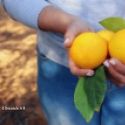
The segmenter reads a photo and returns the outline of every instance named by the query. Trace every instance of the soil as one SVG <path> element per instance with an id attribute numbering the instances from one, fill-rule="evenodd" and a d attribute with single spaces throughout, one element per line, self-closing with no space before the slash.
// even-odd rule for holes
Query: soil
<path id="1" fill-rule="evenodd" d="M 0 125 L 46 125 L 46 122 L 42 112 L 37 93 L 37 86 L 36 81 L 37 71 L 36 62 L 37 64 L 36 57 L 36 36 L 35 31 L 25 26 L 18 22 L 13 21 L 3 10 L 4 9 L 0 8 Z"/>

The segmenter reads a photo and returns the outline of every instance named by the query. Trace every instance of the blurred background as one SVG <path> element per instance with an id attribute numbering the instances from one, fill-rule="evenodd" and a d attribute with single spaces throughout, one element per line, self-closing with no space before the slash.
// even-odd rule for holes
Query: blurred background
<path id="1" fill-rule="evenodd" d="M 46 120 L 45 122 L 44 118 L 40 105 L 37 94 L 37 88 L 36 81 L 37 73 L 36 62 L 37 64 L 36 55 L 36 38 L 35 31 L 32 30 L 19 23 L 15 22 L 9 18 L 2 8 L 0 8 L 0 125 L 46 125 Z"/>

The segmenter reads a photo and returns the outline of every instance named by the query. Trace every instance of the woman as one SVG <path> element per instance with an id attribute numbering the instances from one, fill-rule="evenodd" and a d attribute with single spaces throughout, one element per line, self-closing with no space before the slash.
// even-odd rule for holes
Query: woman
<path id="1" fill-rule="evenodd" d="M 104 65 L 106 66 L 107 70 L 114 82 L 108 80 L 108 88 L 106 96 L 100 112 L 95 114 L 91 122 L 87 124 L 80 114 L 76 109 L 73 102 L 73 98 L 74 90 L 76 85 L 77 77 L 75 76 L 92 76 L 95 72 L 91 69 L 79 69 L 68 56 L 68 50 L 72 44 L 73 39 L 79 34 L 83 32 L 100 30 L 102 28 L 98 22 L 103 19 L 112 16 L 117 16 L 124 17 L 125 4 L 123 0 L 101 0 L 103 1 L 97 0 L 60 0 L 15 0 L 0 0 L 5 9 L 12 18 L 25 24 L 26 25 L 36 29 L 38 37 L 37 41 L 38 59 L 38 89 L 39 97 L 47 119 L 48 119 L 48 124 L 51 125 L 124 125 L 125 121 L 125 107 L 124 109 L 125 101 L 125 86 L 125 65 L 116 59 L 110 59 L 105 61 Z M 122 86 L 121 88 L 117 86 Z"/>

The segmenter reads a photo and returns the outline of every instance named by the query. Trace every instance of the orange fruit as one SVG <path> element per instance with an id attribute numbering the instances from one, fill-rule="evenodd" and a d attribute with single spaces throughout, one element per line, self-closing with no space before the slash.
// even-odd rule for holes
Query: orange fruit
<path id="1" fill-rule="evenodd" d="M 102 30 L 101 30 L 96 33 L 103 38 L 109 43 L 115 34 L 115 33 L 106 29 Z M 110 58 L 109 52 L 107 55 L 107 58 Z"/>
<path id="2" fill-rule="evenodd" d="M 86 32 L 88 33 L 83 33 L 79 35 L 75 38 L 71 47 L 69 50 L 69 55 L 74 62 L 79 68 L 92 69 L 96 68 L 97 67 L 102 64 L 102 62 L 106 59 L 107 53 L 108 52 L 107 49 L 107 44 L 106 40 L 101 37 L 97 34 L 92 32 Z"/>
<path id="3" fill-rule="evenodd" d="M 98 32 L 96 33 L 99 35 L 103 38 L 109 42 L 111 40 L 115 33 L 111 31 L 104 29 L 105 30 L 101 30 Z"/>
<path id="4" fill-rule="evenodd" d="M 109 43 L 109 52 L 110 56 L 116 58 L 125 64 L 125 29 L 121 30 L 115 33 L 115 34 Z"/>

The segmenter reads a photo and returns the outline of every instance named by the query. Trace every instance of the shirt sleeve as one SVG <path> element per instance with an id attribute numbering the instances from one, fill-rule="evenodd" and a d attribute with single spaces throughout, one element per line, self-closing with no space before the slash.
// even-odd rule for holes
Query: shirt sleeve
<path id="1" fill-rule="evenodd" d="M 6 11 L 11 17 L 17 21 L 18 21 L 28 26 L 36 29 L 39 28 L 38 25 L 38 19 L 39 15 L 43 8 L 49 5 L 49 3 L 48 2 L 44 0 L 0 0 L 0 2 L 2 1 L 2 4 Z"/>

